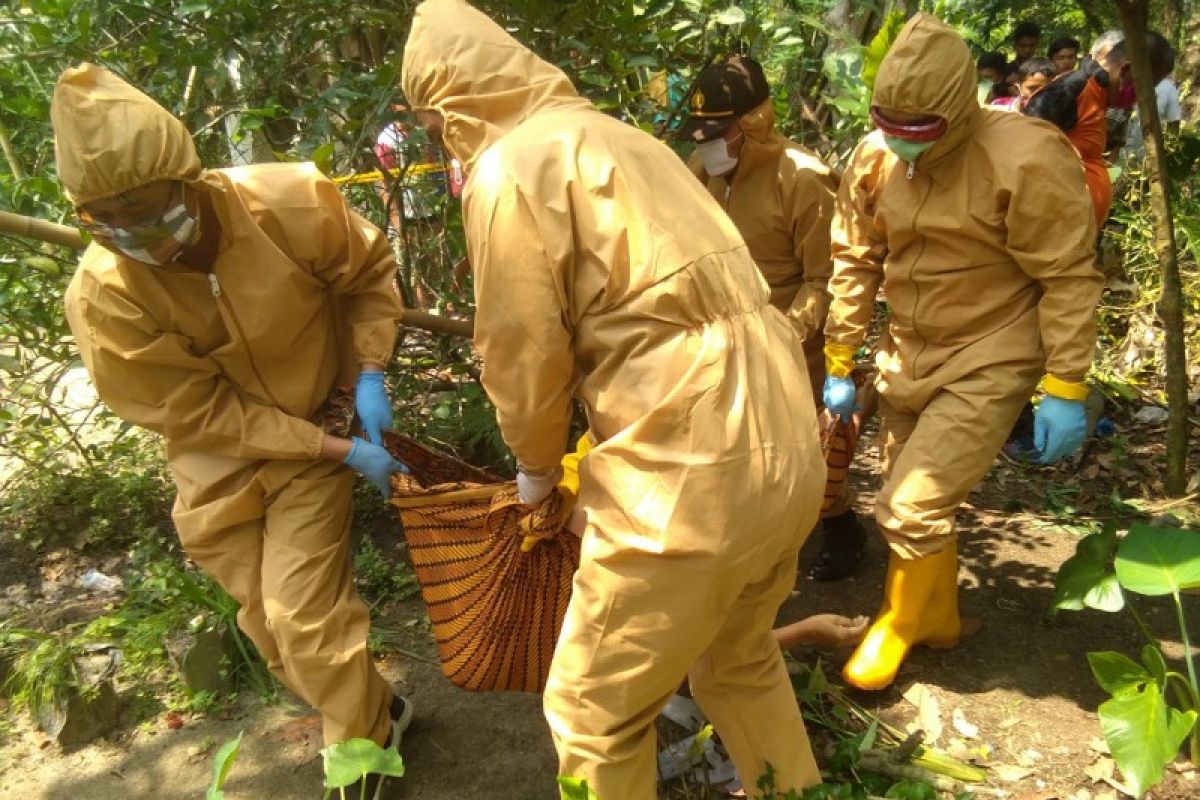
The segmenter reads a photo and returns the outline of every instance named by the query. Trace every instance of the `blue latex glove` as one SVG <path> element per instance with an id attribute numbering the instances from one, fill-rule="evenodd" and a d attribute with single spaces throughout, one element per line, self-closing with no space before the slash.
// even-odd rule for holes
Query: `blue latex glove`
<path id="1" fill-rule="evenodd" d="M 401 462 L 395 459 L 382 447 L 366 441 L 358 437 L 352 437 L 352 447 L 343 462 L 368 479 L 383 495 L 385 499 L 389 498 L 392 492 L 390 484 L 390 476 L 395 473 L 409 473 L 409 469 Z"/>
<path id="2" fill-rule="evenodd" d="M 1045 395 L 1041 401 L 1035 414 L 1034 435 L 1034 446 L 1040 452 L 1039 463 L 1048 464 L 1070 455 L 1076 451 L 1082 443 L 1086 434 L 1086 415 L 1084 402 Z"/>
<path id="3" fill-rule="evenodd" d="M 393 420 L 393 413 L 386 390 L 383 372 L 365 371 L 360 374 L 356 388 L 356 411 L 368 441 L 377 445 L 382 445 L 382 430 L 392 428 Z"/>
<path id="4" fill-rule="evenodd" d="M 856 409 L 856 387 L 854 381 L 849 377 L 841 377 L 827 376 L 823 387 L 823 403 L 830 413 L 848 420 Z"/>

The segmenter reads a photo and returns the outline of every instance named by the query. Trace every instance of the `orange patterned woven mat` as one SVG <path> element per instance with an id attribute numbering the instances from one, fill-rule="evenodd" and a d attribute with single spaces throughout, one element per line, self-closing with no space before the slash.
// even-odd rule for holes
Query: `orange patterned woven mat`
<path id="1" fill-rule="evenodd" d="M 391 454 L 411 467 L 412 475 L 393 475 L 393 504 L 398 508 L 416 575 L 430 617 L 444 674 L 456 685 L 472 691 L 543 691 L 569 598 L 573 576 L 578 566 L 580 539 L 565 528 L 569 512 L 557 491 L 535 509 L 520 503 L 515 485 L 405 436 L 388 431 L 383 442 Z M 338 389 L 320 417 L 331 433 L 346 435 L 353 420 L 353 393 Z"/>

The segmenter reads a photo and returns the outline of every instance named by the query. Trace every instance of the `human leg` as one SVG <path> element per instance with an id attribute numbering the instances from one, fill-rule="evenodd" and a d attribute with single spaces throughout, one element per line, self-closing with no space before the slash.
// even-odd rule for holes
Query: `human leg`
<path id="1" fill-rule="evenodd" d="M 332 462 L 317 462 L 282 485 L 268 499 L 262 565 L 263 605 L 268 625 L 278 645 L 283 668 L 296 692 L 322 714 L 326 744 L 359 737 L 385 744 L 391 733 L 391 689 L 375 668 L 367 648 L 369 617 L 365 604 L 356 595 L 348 553 L 353 475 Z"/>

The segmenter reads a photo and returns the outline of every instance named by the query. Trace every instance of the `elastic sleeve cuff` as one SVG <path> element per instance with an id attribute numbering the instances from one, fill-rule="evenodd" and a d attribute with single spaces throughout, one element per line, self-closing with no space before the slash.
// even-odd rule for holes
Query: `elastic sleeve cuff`
<path id="1" fill-rule="evenodd" d="M 1066 381 L 1049 374 L 1042 379 L 1041 388 L 1045 394 L 1067 400 L 1078 401 L 1085 401 L 1090 393 L 1086 384 Z"/>
<path id="2" fill-rule="evenodd" d="M 852 346 L 833 342 L 826 342 L 824 351 L 827 375 L 839 378 L 844 378 L 850 375 L 854 366 L 853 358 L 856 348 Z"/>

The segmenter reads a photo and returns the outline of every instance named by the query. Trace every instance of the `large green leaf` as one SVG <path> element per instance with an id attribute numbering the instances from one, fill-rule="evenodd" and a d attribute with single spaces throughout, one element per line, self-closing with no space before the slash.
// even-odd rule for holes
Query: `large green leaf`
<path id="1" fill-rule="evenodd" d="M 1141 661 L 1148 671 L 1158 683 L 1165 685 L 1168 668 L 1161 650 L 1155 644 L 1146 644 L 1141 651 Z"/>
<path id="2" fill-rule="evenodd" d="M 212 767 L 212 781 L 206 792 L 206 800 L 224 800 L 223 785 L 239 752 L 244 732 L 240 732 L 236 738 L 225 743 L 216 753 Z"/>
<path id="3" fill-rule="evenodd" d="M 878 32 L 867 46 L 863 61 L 862 78 L 863 82 L 868 88 L 873 89 L 881 62 L 894 42 L 906 22 L 905 16 L 902 11 L 897 11 L 888 16 Z"/>
<path id="4" fill-rule="evenodd" d="M 1155 681 L 1154 676 L 1143 667 L 1122 654 L 1115 652 L 1108 651 L 1104 652 L 1091 652 L 1087 654 L 1088 661 L 1099 685 L 1112 695 L 1117 696 L 1139 691 L 1142 686 Z"/>
<path id="5" fill-rule="evenodd" d="M 1124 606 L 1124 598 L 1112 565 L 1113 554 L 1117 547 L 1115 529 L 1108 528 L 1101 532 L 1084 537 L 1077 546 L 1075 554 L 1062 565 L 1056 578 L 1055 593 L 1052 610 L 1080 610 L 1086 607 L 1111 612 L 1121 610 Z"/>
<path id="6" fill-rule="evenodd" d="M 1127 786 L 1139 797 L 1162 778 L 1165 765 L 1175 758 L 1184 740 L 1196 723 L 1196 712 L 1189 711 L 1185 713 L 1169 707 L 1165 702 L 1158 683 L 1147 683 L 1141 691 L 1115 697 L 1100 706 L 1099 715 L 1105 738 Z"/>
<path id="7" fill-rule="evenodd" d="M 321 751 L 324 758 L 325 774 L 325 785 L 327 789 L 336 789 L 352 785 L 360 781 L 369 773 L 398 777 L 402 777 L 405 771 L 401 757 L 394 749 L 381 747 L 372 740 L 359 738 L 347 740 L 327 747 Z"/>
<path id="8" fill-rule="evenodd" d="M 1119 545 L 1115 564 L 1117 577 L 1124 589 L 1150 596 L 1178 594 L 1181 590 L 1200 587 L 1200 532 L 1138 524 L 1133 526 Z"/>

